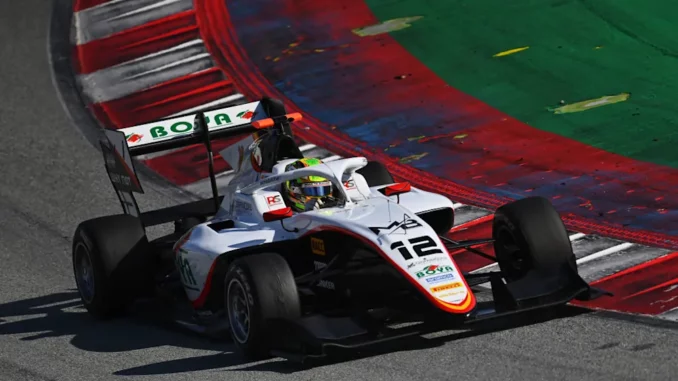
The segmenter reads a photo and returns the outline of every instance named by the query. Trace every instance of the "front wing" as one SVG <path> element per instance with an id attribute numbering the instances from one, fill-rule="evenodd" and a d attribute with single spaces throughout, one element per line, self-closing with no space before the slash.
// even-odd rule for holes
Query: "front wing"
<path id="1" fill-rule="evenodd" d="M 401 311 L 385 310 L 374 310 L 351 316 L 330 317 L 321 315 L 306 316 L 296 321 L 271 321 L 277 336 L 273 340 L 273 355 L 302 363 L 308 360 L 325 357 L 330 353 L 337 350 L 354 350 L 378 345 L 387 342 L 449 329 L 470 328 L 475 323 L 492 319 L 497 319 L 536 310 L 562 306 L 573 300 L 590 300 L 610 293 L 591 287 L 572 268 L 566 267 L 556 274 L 531 273 L 521 280 L 507 284 L 499 272 L 479 274 L 465 274 L 469 285 L 473 289 L 488 283 L 490 289 L 484 292 L 492 300 L 480 301 L 474 310 L 465 314 L 439 313 L 433 318 L 427 316 L 422 321 L 421 316 Z M 475 291 L 479 297 L 484 291 Z"/>

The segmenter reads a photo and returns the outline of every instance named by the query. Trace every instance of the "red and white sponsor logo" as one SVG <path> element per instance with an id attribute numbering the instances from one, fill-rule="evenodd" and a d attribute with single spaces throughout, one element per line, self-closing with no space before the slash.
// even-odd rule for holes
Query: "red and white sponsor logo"
<path id="1" fill-rule="evenodd" d="M 350 179 L 343 184 L 345 188 L 351 190 L 349 189 L 354 189 L 356 188 L 354 180 Z"/>
<path id="2" fill-rule="evenodd" d="M 269 206 L 278 205 L 283 203 L 283 201 L 281 195 L 275 195 L 271 196 L 265 196 L 266 201 Z"/>

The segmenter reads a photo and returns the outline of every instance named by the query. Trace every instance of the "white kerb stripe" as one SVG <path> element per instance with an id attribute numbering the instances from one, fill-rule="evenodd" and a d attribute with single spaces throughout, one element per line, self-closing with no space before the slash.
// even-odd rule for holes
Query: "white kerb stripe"
<path id="1" fill-rule="evenodd" d="M 613 254 L 626 249 L 634 245 L 633 243 L 626 242 L 601 251 L 576 260 L 577 264 L 582 264 L 599 258 Z"/>
<path id="2" fill-rule="evenodd" d="M 87 74 L 80 75 L 78 79 L 83 92 L 91 103 L 101 103 L 124 97 L 170 80 L 196 73 L 213 68 L 214 64 L 209 54 L 203 44 L 183 44 L 179 48 L 175 47 L 128 62 Z"/>
<path id="3" fill-rule="evenodd" d="M 120 0 L 105 3 L 98 6 L 86 9 L 75 13 L 73 23 L 75 30 L 76 44 L 81 45 L 96 40 L 169 16 L 192 9 L 193 5 L 193 0 Z"/>

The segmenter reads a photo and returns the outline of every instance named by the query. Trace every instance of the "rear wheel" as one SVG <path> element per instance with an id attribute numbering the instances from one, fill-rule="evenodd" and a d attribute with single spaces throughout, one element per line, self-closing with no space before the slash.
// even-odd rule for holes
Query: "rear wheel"
<path id="1" fill-rule="evenodd" d="M 265 253 L 246 256 L 238 259 L 231 264 L 225 278 L 225 302 L 232 338 L 235 344 L 246 357 L 253 359 L 260 359 L 269 356 L 271 333 L 268 328 L 267 322 L 271 319 L 285 319 L 292 320 L 301 317 L 301 307 L 298 293 L 293 273 L 282 256 L 272 253 Z"/>
<path id="2" fill-rule="evenodd" d="M 128 304 L 138 295 L 146 290 L 150 278 L 147 274 L 150 252 L 145 232 L 138 219 L 128 215 L 116 215 L 103 217 L 83 222 L 77 228 L 74 235 L 72 250 L 73 269 L 77 288 L 84 306 L 91 315 L 100 319 L 104 319 L 119 315 Z"/>
<path id="3" fill-rule="evenodd" d="M 514 281 L 522 278 L 531 270 L 550 272 L 559 270 L 564 266 L 570 266 L 575 272 L 577 268 L 576 261 L 566 229 L 558 213 L 547 199 L 540 197 L 530 197 L 507 204 L 497 209 L 494 216 L 493 229 L 494 248 L 498 264 L 508 281 Z"/>

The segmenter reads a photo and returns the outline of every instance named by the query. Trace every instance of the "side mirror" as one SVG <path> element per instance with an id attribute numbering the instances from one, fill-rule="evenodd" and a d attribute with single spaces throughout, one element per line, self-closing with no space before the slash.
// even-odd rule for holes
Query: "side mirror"
<path id="1" fill-rule="evenodd" d="M 266 223 L 267 222 L 282 220 L 293 216 L 293 212 L 290 206 L 285 208 L 283 208 L 263 213 L 263 218 Z"/>
<path id="2" fill-rule="evenodd" d="M 411 186 L 409 182 L 404 182 L 400 183 L 397 183 L 386 187 L 379 190 L 381 193 L 387 196 L 399 195 L 405 193 L 412 191 L 411 190 Z"/>

